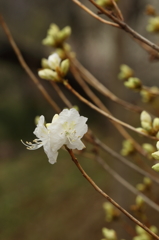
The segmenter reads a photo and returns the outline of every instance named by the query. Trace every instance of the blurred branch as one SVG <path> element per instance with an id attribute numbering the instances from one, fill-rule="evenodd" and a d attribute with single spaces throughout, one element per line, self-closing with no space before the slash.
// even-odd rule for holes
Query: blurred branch
<path id="1" fill-rule="evenodd" d="M 112 2 L 115 9 L 120 20 L 124 21 L 124 19 L 122 13 L 119 8 L 115 1 L 113 0 L 110 1 Z"/>
<path id="2" fill-rule="evenodd" d="M 101 7 L 93 0 L 87 0 L 90 1 L 98 10 L 99 8 L 100 12 L 104 14 L 111 19 L 120 26 L 120 28 L 124 30 L 124 31 L 128 33 L 136 39 L 137 39 L 146 44 L 157 51 L 158 53 L 159 51 L 159 46 L 158 46 L 152 42 L 145 38 L 130 27 L 123 21 L 122 21 L 113 15 L 112 12 L 109 11 Z"/>
<path id="3" fill-rule="evenodd" d="M 72 160 L 75 164 L 79 170 L 86 179 L 95 189 L 98 193 L 99 193 L 111 203 L 117 208 L 124 214 L 132 221 L 136 224 L 138 225 L 151 235 L 154 238 L 159 240 L 159 236 L 158 236 L 154 233 L 147 227 L 142 223 L 139 221 L 123 208 L 108 195 L 98 187 L 95 183 L 88 175 L 84 170 L 80 164 L 79 163 L 77 159 L 74 155 L 73 151 L 65 146 L 66 149 L 70 155 Z"/>
<path id="4" fill-rule="evenodd" d="M 66 88 L 69 90 L 77 97 L 83 102 L 91 108 L 103 115 L 112 121 L 113 121 L 137 133 L 154 140 L 158 140 L 159 139 L 153 136 L 148 135 L 142 132 L 139 132 L 137 129 L 130 125 L 114 117 L 100 109 L 93 104 L 83 97 L 74 89 L 72 87 L 65 79 L 64 82 L 63 82 Z"/>
<path id="5" fill-rule="evenodd" d="M 140 192 L 128 182 L 112 169 L 110 167 L 100 156 L 97 156 L 96 159 L 97 162 L 112 176 L 126 188 L 134 194 L 136 195 L 140 195 L 143 199 L 145 202 L 146 203 L 155 210 L 159 212 L 159 205 L 158 205 L 142 193 Z"/>
<path id="6" fill-rule="evenodd" d="M 73 61 L 71 61 L 71 71 L 73 74 L 75 78 L 80 85 L 83 89 L 85 92 L 90 98 L 98 107 L 112 116 L 111 112 L 110 112 L 100 100 L 92 91 L 84 81 L 78 73 L 78 72 L 74 66 Z M 134 140 L 131 136 L 121 125 L 116 123 L 117 122 L 112 122 L 113 124 L 124 138 L 132 141 L 132 143 L 138 152 L 144 156 L 146 156 L 146 154 L 142 147 Z"/>
<path id="7" fill-rule="evenodd" d="M 41 84 L 38 79 L 31 70 L 25 61 L 18 47 L 15 42 L 9 29 L 2 16 L 0 14 L 0 24 L 3 30 L 7 37 L 9 42 L 13 49 L 21 65 L 31 79 L 35 84 L 44 97 L 54 109 L 56 112 L 60 112 L 60 108 L 58 106 L 53 100 L 51 97 L 44 88 Z"/>
<path id="8" fill-rule="evenodd" d="M 108 25 L 112 25 L 110 26 L 117 27 L 118 29 L 119 25 L 112 22 L 106 20 L 100 17 L 94 13 L 88 8 L 80 2 L 77 0 L 71 0 L 74 2 L 79 6 L 85 11 L 96 19 L 103 23 L 107 24 Z"/>
<path id="9" fill-rule="evenodd" d="M 143 109 L 139 107 L 125 101 L 119 98 L 115 95 L 100 82 L 85 68 L 84 67 L 77 59 L 74 59 L 73 62 L 87 83 L 88 83 L 100 92 L 105 96 L 109 98 L 113 101 L 121 105 L 127 109 L 132 111 L 135 112 L 140 113 L 144 110 Z"/>

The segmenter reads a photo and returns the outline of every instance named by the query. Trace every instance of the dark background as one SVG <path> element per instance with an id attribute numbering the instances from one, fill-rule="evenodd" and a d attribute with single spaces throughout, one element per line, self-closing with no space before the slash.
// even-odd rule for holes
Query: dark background
<path id="1" fill-rule="evenodd" d="M 59 240 L 89 239 L 94 240 L 102 238 L 101 229 L 105 227 L 116 229 L 119 237 L 131 239 L 127 232 L 124 221 L 129 224 L 129 220 L 122 216 L 122 221 L 111 224 L 106 223 L 102 205 L 104 200 L 83 178 L 71 161 L 67 153 L 61 149 L 58 161 L 55 165 L 50 165 L 42 149 L 34 152 L 26 151 L 19 139 L 30 140 L 35 139 L 32 133 L 35 127 L 34 122 L 35 116 L 43 114 L 49 122 L 55 113 L 26 74 L 20 65 L 1 28 L 0 33 L 0 161 L 0 235 L 3 240 L 40 240 L 45 239 L 50 240 L 54 239 Z M 145 85 L 152 86 L 158 84 L 158 62 L 150 63 L 148 54 L 124 32 L 101 23 L 91 17 L 78 7 L 70 0 L 42 0 L 26 1 L 22 0 L 12 1 L 0 0 L 0 10 L 12 33 L 15 40 L 28 64 L 37 76 L 37 70 L 40 66 L 41 58 L 46 57 L 50 54 L 51 49 L 42 45 L 41 41 L 45 36 L 50 23 L 56 23 L 61 29 L 68 24 L 72 29 L 72 34 L 69 41 L 79 60 L 102 82 L 119 97 L 150 110 L 154 114 L 159 115 L 158 100 L 153 105 L 141 103 L 140 94 L 124 88 L 122 82 L 117 79 L 120 64 L 125 63 L 134 69 L 136 76 L 140 78 Z M 109 194 L 118 202 L 127 209 L 135 200 L 135 196 L 126 190 L 95 163 L 87 158 L 79 157 L 81 163 L 94 180 Z M 74 105 L 78 105 L 83 115 L 89 118 L 88 124 L 94 130 L 95 134 L 116 150 L 120 151 L 122 139 L 119 134 L 106 119 L 88 108 L 68 92 L 64 90 L 67 96 Z M 146 4 L 150 1 L 138 0 L 120 0 L 119 3 L 126 21 L 131 27 L 153 41 L 158 43 L 158 35 L 153 35 L 146 32 L 148 18 L 144 13 Z M 101 96 L 103 101 L 116 117 L 137 127 L 140 125 L 139 116 L 127 111 L 120 106 Z M 134 185 L 142 179 L 131 170 L 114 161 L 110 156 L 102 153 L 104 158 L 128 180 Z M 57 103 L 61 108 L 65 107 L 54 91 L 50 89 L 49 83 L 41 81 Z M 75 82 L 71 75 L 69 75 L 70 82 L 80 93 L 84 94 L 82 90 Z M 159 2 L 154 0 L 150 2 L 159 9 Z M 95 10 L 87 0 L 81 1 L 94 10 Z M 156 224 L 151 213 L 151 222 Z M 134 228 L 134 223 L 130 226 Z"/>

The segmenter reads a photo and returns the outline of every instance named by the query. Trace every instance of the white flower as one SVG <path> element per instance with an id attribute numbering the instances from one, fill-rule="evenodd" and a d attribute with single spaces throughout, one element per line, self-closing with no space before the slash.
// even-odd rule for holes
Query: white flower
<path id="1" fill-rule="evenodd" d="M 49 65 L 51 69 L 56 70 L 56 68 L 60 67 L 61 59 L 57 53 L 54 53 L 48 57 L 48 65 Z"/>
<path id="2" fill-rule="evenodd" d="M 87 118 L 84 117 L 79 115 L 78 111 L 73 108 L 69 110 L 68 109 L 64 109 L 59 115 L 57 114 L 54 116 L 51 123 L 44 125 L 44 116 L 41 116 L 39 120 L 38 124 L 33 133 L 37 136 L 38 139 L 33 140 L 34 143 L 26 142 L 26 144 L 23 142 L 24 145 L 28 147 L 26 148 L 30 150 L 35 150 L 43 146 L 45 153 L 46 153 L 50 163 L 55 163 L 57 159 L 58 154 L 58 150 L 64 145 L 65 145 L 70 149 L 75 149 L 82 150 L 85 146 L 81 140 L 81 139 L 86 132 L 87 132 L 88 128 L 87 123 L 86 125 Z"/>

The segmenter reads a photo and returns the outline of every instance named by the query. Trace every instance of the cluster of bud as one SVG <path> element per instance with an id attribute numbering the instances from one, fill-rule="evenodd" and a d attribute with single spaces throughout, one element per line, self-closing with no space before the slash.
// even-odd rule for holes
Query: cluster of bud
<path id="1" fill-rule="evenodd" d="M 158 87 L 154 86 L 150 87 L 147 91 L 146 89 L 142 89 L 140 92 L 142 99 L 142 101 L 146 103 L 149 102 L 154 99 L 155 96 L 159 94 L 159 90 Z"/>
<path id="2" fill-rule="evenodd" d="M 155 16 L 155 17 L 150 18 L 148 24 L 146 28 L 148 32 L 159 32 L 159 16 Z"/>
<path id="3" fill-rule="evenodd" d="M 158 139 L 159 137 L 159 118 L 154 118 L 152 121 L 152 118 L 149 113 L 148 113 L 145 111 L 143 111 L 140 116 L 141 126 L 141 127 L 136 129 L 140 132 L 142 132 L 146 134 L 156 136 Z M 148 145 L 145 146 L 148 147 Z"/>
<path id="4" fill-rule="evenodd" d="M 58 82 L 61 82 L 66 75 L 69 69 L 70 64 L 69 59 L 66 59 L 62 61 L 58 54 L 56 53 L 54 53 L 48 57 L 48 59 L 43 58 L 41 62 L 42 68 L 44 69 L 39 70 L 38 73 L 39 77 L 46 80 L 50 80 Z"/>
<path id="5" fill-rule="evenodd" d="M 134 152 L 135 149 L 133 144 L 131 140 L 125 140 L 122 142 L 122 146 L 121 155 L 126 156 L 127 156 L 133 152 Z"/>
<path id="6" fill-rule="evenodd" d="M 140 183 L 136 185 L 137 190 L 142 191 L 142 192 L 146 190 L 149 190 L 151 188 L 152 184 L 152 182 L 150 178 L 146 177 L 143 178 L 143 183 Z"/>
<path id="7" fill-rule="evenodd" d="M 155 150 L 155 148 L 152 144 L 148 143 L 144 143 L 143 142 L 142 147 L 145 151 L 146 152 L 149 159 L 152 159 L 152 155 L 151 155 Z"/>
<path id="8" fill-rule="evenodd" d="M 106 228 L 103 228 L 102 231 L 104 237 L 105 238 L 101 240 L 117 240 L 117 236 L 115 230 Z"/>
<path id="9" fill-rule="evenodd" d="M 48 29 L 46 38 L 45 39 L 44 38 L 42 42 L 44 45 L 53 46 L 51 47 L 56 47 L 61 46 L 66 39 L 71 35 L 71 28 L 68 26 L 64 27 L 61 31 L 59 28 L 56 24 L 51 24 L 49 29 Z"/>
<path id="10" fill-rule="evenodd" d="M 105 220 L 108 222 L 110 222 L 114 219 L 118 217 L 119 217 L 120 212 L 114 207 L 114 205 L 108 202 L 105 202 L 103 205 L 103 206 L 105 213 Z"/>
<path id="11" fill-rule="evenodd" d="M 120 71 L 118 75 L 118 78 L 121 80 L 127 80 L 131 77 L 133 77 L 134 73 L 132 69 L 128 66 L 124 64 L 123 63 L 120 67 Z"/>
<path id="12" fill-rule="evenodd" d="M 134 240 L 152 240 L 152 236 L 149 235 L 144 229 L 137 225 L 136 228 L 137 237 L 136 235 L 133 239 Z M 158 230 L 157 227 L 152 225 L 152 227 L 151 225 L 149 229 L 154 233 L 157 234 Z"/>
<path id="13" fill-rule="evenodd" d="M 114 6 L 111 0 L 97 0 L 96 2 L 99 6 L 104 7 L 110 9 L 112 9 Z M 115 0 L 116 3 L 118 0 Z"/>

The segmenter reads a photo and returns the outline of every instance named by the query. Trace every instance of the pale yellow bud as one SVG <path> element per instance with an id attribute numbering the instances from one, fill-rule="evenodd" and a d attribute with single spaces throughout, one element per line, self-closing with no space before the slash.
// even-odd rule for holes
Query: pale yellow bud
<path id="1" fill-rule="evenodd" d="M 150 178 L 146 177 L 144 177 L 143 182 L 147 187 L 150 187 L 152 184 L 152 180 Z"/>
<path id="2" fill-rule="evenodd" d="M 152 129 L 152 125 L 148 122 L 146 122 L 142 121 L 141 123 L 142 129 L 143 127 L 146 131 L 150 132 Z"/>
<path id="3" fill-rule="evenodd" d="M 152 166 L 153 171 L 154 170 L 158 172 L 159 172 L 159 163 L 158 163 Z M 159 158 L 157 159 L 158 161 L 159 159 Z"/>
<path id="4" fill-rule="evenodd" d="M 142 192 L 143 191 L 145 190 L 145 185 L 141 183 L 140 183 L 136 185 L 136 189 Z"/>
<path id="5" fill-rule="evenodd" d="M 152 119 L 150 115 L 150 114 L 145 111 L 142 111 L 141 116 L 140 114 L 140 118 L 141 122 L 147 122 L 151 124 L 152 123 Z"/>
<path id="6" fill-rule="evenodd" d="M 136 131 L 146 134 L 148 134 L 148 132 L 144 129 L 140 127 L 135 129 L 138 130 Z"/>
<path id="7" fill-rule="evenodd" d="M 103 228 L 102 231 L 102 232 L 104 236 L 107 240 L 117 240 L 116 232 L 112 229 Z"/>
<path id="8" fill-rule="evenodd" d="M 68 26 L 67 26 L 61 30 L 58 34 L 58 41 L 62 43 L 62 42 L 68 38 L 71 34 L 71 28 Z"/>
<path id="9" fill-rule="evenodd" d="M 136 228 L 136 233 L 139 235 L 145 234 L 146 233 L 144 229 L 137 225 Z"/>
<path id="10" fill-rule="evenodd" d="M 124 82 L 124 84 L 127 88 L 134 89 L 140 89 L 142 85 L 140 79 L 132 77 L 127 80 L 129 81 Z"/>
<path id="11" fill-rule="evenodd" d="M 49 70 L 50 66 L 48 64 L 48 60 L 44 58 L 42 58 L 41 63 L 42 68 L 48 68 Z"/>
<path id="12" fill-rule="evenodd" d="M 144 143 L 142 146 L 143 148 L 146 152 L 151 154 L 152 153 L 155 151 L 155 147 L 152 145 L 148 143 Z"/>
<path id="13" fill-rule="evenodd" d="M 152 125 L 154 130 L 157 131 L 159 131 L 159 118 L 155 118 L 153 121 L 153 125 Z"/>
<path id="14" fill-rule="evenodd" d="M 61 71 L 62 76 L 65 76 L 66 75 L 68 71 L 70 66 L 70 62 L 69 59 L 66 59 L 62 61 L 60 69 Z"/>
<path id="15" fill-rule="evenodd" d="M 41 69 L 43 70 L 39 70 L 38 73 L 39 77 L 43 79 L 50 80 L 58 81 L 59 79 L 59 78 L 58 74 L 54 71 L 53 71 L 50 69 Z"/>
<path id="16" fill-rule="evenodd" d="M 159 151 L 157 151 L 151 154 L 154 159 L 159 160 Z"/>
<path id="17" fill-rule="evenodd" d="M 42 44 L 45 45 L 50 46 L 54 46 L 55 42 L 53 38 L 51 38 L 53 37 L 49 35 L 44 39 L 42 40 Z"/>
<path id="18" fill-rule="evenodd" d="M 151 231 L 156 234 L 158 233 L 158 228 L 157 227 L 152 225 L 150 228 Z"/>
<path id="19" fill-rule="evenodd" d="M 159 30 L 159 16 L 155 17 L 151 18 L 150 17 L 149 22 L 146 28 L 148 30 L 146 31 L 153 32 L 158 32 Z"/>
<path id="20" fill-rule="evenodd" d="M 144 205 L 144 201 L 142 197 L 143 196 L 138 195 L 136 198 L 136 204 L 138 207 L 142 207 Z"/>

